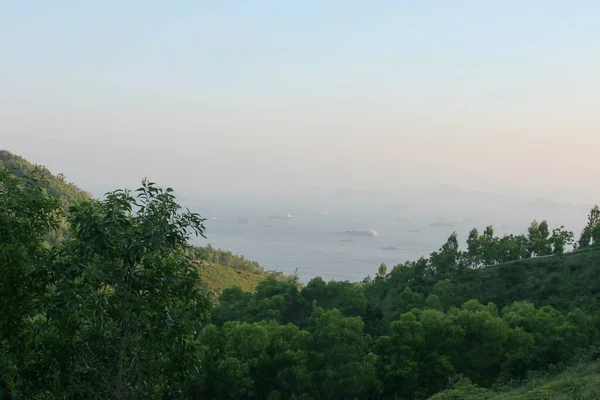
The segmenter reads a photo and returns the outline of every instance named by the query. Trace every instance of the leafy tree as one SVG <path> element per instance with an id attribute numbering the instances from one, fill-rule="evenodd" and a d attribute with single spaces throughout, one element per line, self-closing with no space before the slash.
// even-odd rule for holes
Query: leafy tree
<path id="1" fill-rule="evenodd" d="M 318 277 L 311 280 L 302 291 L 302 295 L 308 304 L 315 304 L 326 309 L 331 309 L 335 308 L 341 311 L 344 316 L 365 316 L 367 308 L 367 300 L 364 291 L 359 285 L 348 282 L 339 282 L 333 281 L 326 283 Z"/>
<path id="2" fill-rule="evenodd" d="M 539 224 L 535 219 L 530 225 L 528 229 L 528 235 L 529 247 L 530 253 L 536 256 L 541 256 L 548 255 L 552 253 L 552 244 L 549 239 L 550 233 L 547 222 L 545 220 L 540 223 Z"/>
<path id="3" fill-rule="evenodd" d="M 478 268 L 482 267 L 483 257 L 483 248 L 479 233 L 477 229 L 473 228 L 469 233 L 467 240 L 467 254 L 468 262 L 471 268 Z"/>
<path id="4" fill-rule="evenodd" d="M 390 398 L 404 398 L 411 399 L 426 393 L 431 394 L 441 389 L 453 370 L 450 360 L 429 349 L 425 330 L 415 314 L 411 312 L 402 315 L 399 320 L 392 322 L 390 326 L 390 335 L 380 337 L 376 342 L 375 347 L 380 359 L 379 373 L 384 385 L 386 395 Z"/>
<path id="5" fill-rule="evenodd" d="M 49 255 L 45 240 L 46 234 L 58 228 L 59 216 L 59 201 L 48 194 L 42 187 L 44 177 L 40 170 L 34 170 L 28 175 L 17 176 L 7 169 L 0 169 L 0 352 L 4 356 L 0 360 L 0 384 L 8 390 L 6 382 L 14 382 L 19 379 L 18 368 L 29 362 L 25 351 L 28 346 L 25 339 L 24 331 L 30 319 L 35 315 L 39 300 L 46 292 L 47 271 Z"/>
<path id="6" fill-rule="evenodd" d="M 528 241 L 526 237 L 522 235 L 514 235 L 505 235 L 497 241 L 498 248 L 496 253 L 497 255 L 497 262 L 502 263 L 516 260 L 524 258 L 529 258 L 531 254 L 528 248 Z"/>
<path id="7" fill-rule="evenodd" d="M 441 247 L 439 251 L 431 254 L 430 260 L 432 269 L 437 274 L 442 274 L 452 270 L 458 269 L 460 267 L 459 263 L 461 255 L 458 242 L 457 233 L 453 232 L 448 238 L 445 244 Z"/>
<path id="8" fill-rule="evenodd" d="M 493 308 L 484 306 L 474 299 L 465 303 L 461 310 L 454 308 L 447 313 L 452 325 L 456 327 L 453 331 L 454 335 L 452 339 L 455 343 L 450 352 L 452 356 L 452 362 L 456 369 L 475 381 L 489 385 L 496 379 L 500 372 L 502 363 L 504 359 L 505 348 L 509 335 L 509 328 L 500 317 L 496 315 L 497 311 Z"/>
<path id="9" fill-rule="evenodd" d="M 552 232 L 552 236 L 550 237 L 550 241 L 552 248 L 553 254 L 563 254 L 567 246 L 571 246 L 574 241 L 574 235 L 572 231 L 565 230 L 563 225 L 558 228 L 555 228 Z"/>
<path id="10" fill-rule="evenodd" d="M 377 357 L 369 350 L 369 343 L 363 332 L 364 324 L 360 317 L 345 317 L 337 310 L 324 311 L 318 307 L 310 317 L 307 330 L 311 333 L 312 341 L 310 356 L 310 367 L 315 375 L 315 385 L 322 398 L 373 398 L 379 393 L 380 385 L 376 375 L 376 367 Z"/>
<path id="11" fill-rule="evenodd" d="M 488 266 L 491 265 L 496 264 L 498 259 L 497 252 L 497 244 L 498 238 L 494 236 L 494 229 L 492 225 L 486 227 L 483 233 L 480 238 L 481 243 L 481 247 L 483 251 L 483 263 Z"/>
<path id="12" fill-rule="evenodd" d="M 437 282 L 429 293 L 429 297 L 435 296 L 439 301 L 440 307 L 441 305 L 443 311 L 447 311 L 450 307 L 458 305 L 462 302 L 459 290 L 449 279 L 445 279 Z"/>
<path id="13" fill-rule="evenodd" d="M 53 287 L 43 305 L 46 312 L 30 323 L 31 340 L 38 350 L 52 355 L 53 359 L 39 360 L 38 368 L 46 367 L 45 385 L 33 387 L 20 386 L 19 391 L 33 395 L 43 390 L 58 396 L 85 398 L 153 398 L 181 393 L 196 361 L 196 345 L 194 340 L 207 316 L 209 306 L 199 286 L 197 271 L 184 255 L 191 234 L 203 235 L 202 217 L 188 211 L 182 212 L 170 189 L 164 191 L 146 180 L 135 196 L 121 190 L 109 193 L 104 201 L 90 200 L 70 208 L 68 218 L 72 231 L 72 239 L 56 247 L 52 276 Z"/>
<path id="14" fill-rule="evenodd" d="M 591 210 L 588 216 L 588 222 L 584 229 L 583 229 L 578 242 L 578 248 L 586 248 L 592 245 L 597 245 L 600 241 L 600 208 L 596 204 Z"/>

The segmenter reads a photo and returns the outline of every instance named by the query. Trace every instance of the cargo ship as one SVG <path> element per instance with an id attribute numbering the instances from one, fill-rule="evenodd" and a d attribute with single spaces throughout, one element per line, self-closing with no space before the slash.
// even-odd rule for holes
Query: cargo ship
<path id="1" fill-rule="evenodd" d="M 342 232 L 337 233 L 340 235 L 363 236 L 377 236 L 380 234 L 379 233 L 372 229 L 351 229 L 353 230 L 349 230 Z"/>
<path id="2" fill-rule="evenodd" d="M 435 220 L 431 222 L 430 223 L 429 225 L 433 227 L 454 227 L 458 225 L 460 223 L 456 221 L 455 221 Z"/>
<path id="3" fill-rule="evenodd" d="M 292 214 L 288 213 L 287 214 L 279 213 L 278 214 L 270 216 L 268 217 L 271 219 L 283 219 L 290 220 L 295 218 Z"/>

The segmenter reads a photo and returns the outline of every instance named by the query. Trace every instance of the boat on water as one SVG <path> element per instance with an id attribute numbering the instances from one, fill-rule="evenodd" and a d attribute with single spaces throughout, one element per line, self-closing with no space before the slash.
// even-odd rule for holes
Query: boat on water
<path id="1" fill-rule="evenodd" d="M 351 243 L 355 243 L 355 241 L 350 239 L 343 239 L 341 240 L 340 241 L 340 242 Z"/>
<path id="2" fill-rule="evenodd" d="M 411 217 L 399 217 L 397 218 L 396 219 L 396 220 L 401 221 L 411 221 L 414 219 Z"/>
<path id="3" fill-rule="evenodd" d="M 248 218 L 238 218 L 237 223 L 240 224 L 249 224 L 250 222 Z"/>
<path id="4" fill-rule="evenodd" d="M 286 214 L 280 213 L 268 217 L 271 219 L 284 219 L 288 220 L 296 218 L 291 214 L 289 213 Z"/>
<path id="5" fill-rule="evenodd" d="M 429 225 L 433 227 L 455 227 L 460 223 L 457 221 L 435 220 L 429 223 Z"/>
<path id="6" fill-rule="evenodd" d="M 211 220 L 217 220 L 220 218 L 216 217 L 209 217 L 206 219 Z"/>
<path id="7" fill-rule="evenodd" d="M 407 232 L 412 233 L 419 233 L 422 231 L 418 230 L 410 230 Z"/>
<path id="8" fill-rule="evenodd" d="M 271 228 L 276 226 L 273 224 L 265 224 L 264 227 L 266 227 Z"/>
<path id="9" fill-rule="evenodd" d="M 398 250 L 399 248 L 395 246 L 384 246 L 383 245 L 382 250 Z"/>
<path id="10" fill-rule="evenodd" d="M 320 212 L 319 215 L 322 216 L 328 216 L 328 211 L 322 211 L 324 212 Z"/>
<path id="11" fill-rule="evenodd" d="M 353 229 L 342 232 L 337 233 L 340 235 L 363 236 L 377 236 L 380 234 L 379 233 L 372 229 Z"/>

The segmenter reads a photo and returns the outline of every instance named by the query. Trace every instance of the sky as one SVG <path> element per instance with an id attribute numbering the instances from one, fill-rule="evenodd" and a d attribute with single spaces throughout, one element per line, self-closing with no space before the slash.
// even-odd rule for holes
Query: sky
<path id="1" fill-rule="evenodd" d="M 598 150 L 600 146 L 600 1 L 515 0 L 497 1 L 367 1 L 335 0 L 279 1 L 107 0 L 100 2 L 56 0 L 0 0 L 0 147 L 65 175 L 86 189 L 134 187 L 143 177 L 192 192 L 231 195 L 321 194 L 343 187 L 361 189 L 447 185 L 487 191 L 557 191 L 577 193 L 583 201 L 600 198 Z"/>

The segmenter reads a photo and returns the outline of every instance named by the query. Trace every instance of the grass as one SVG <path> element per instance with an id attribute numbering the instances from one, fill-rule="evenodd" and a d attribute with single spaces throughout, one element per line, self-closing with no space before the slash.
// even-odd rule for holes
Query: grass
<path id="1" fill-rule="evenodd" d="M 198 265 L 202 283 L 213 296 L 218 297 L 223 290 L 230 287 L 237 286 L 241 287 L 243 291 L 253 292 L 260 281 L 273 274 L 273 272 L 265 271 L 243 270 L 217 264 L 212 264 L 204 262 L 199 262 Z"/>
<path id="2" fill-rule="evenodd" d="M 600 360 L 577 364 L 558 374 L 542 373 L 533 376 L 527 381 L 515 387 L 500 387 L 495 390 L 483 389 L 466 382 L 460 382 L 452 389 L 434 395 L 430 400 L 600 400 Z"/>

